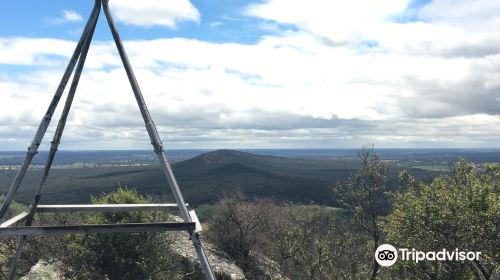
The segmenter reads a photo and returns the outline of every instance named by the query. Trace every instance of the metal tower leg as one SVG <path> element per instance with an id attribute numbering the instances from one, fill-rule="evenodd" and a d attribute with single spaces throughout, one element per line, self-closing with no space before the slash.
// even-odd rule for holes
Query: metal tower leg
<path id="1" fill-rule="evenodd" d="M 108 23 L 138 104 L 154 149 L 162 165 L 170 187 L 179 208 L 181 216 L 185 222 L 181 227 L 190 226 L 185 228 L 189 233 L 204 273 L 207 279 L 214 280 L 215 278 L 204 251 L 198 235 L 194 230 L 194 225 L 190 216 L 176 180 L 167 160 L 163 146 L 145 103 L 131 66 L 109 10 L 108 0 L 95 0 L 95 4 L 85 28 L 46 113 L 40 124 L 20 169 L 11 185 L 10 189 L 0 211 L 0 219 L 4 216 L 11 203 L 16 192 L 22 182 L 30 164 L 45 134 L 55 110 L 77 62 L 78 64 L 65 105 L 54 136 L 42 179 L 33 204 L 26 219 L 26 229 L 31 226 L 38 204 L 64 129 L 69 111 L 75 94 L 95 28 L 102 4 Z M 20 256 L 26 240 L 26 235 L 22 235 L 17 252 L 12 261 L 8 279 L 13 279 Z M 165 223 L 160 225 L 164 231 L 174 227 L 180 229 L 179 225 Z M 88 227 L 96 227 L 96 225 L 89 225 Z M 26 234 L 30 231 L 24 231 L 22 234 Z M 114 227 L 117 225 L 105 225 Z"/>
<path id="2" fill-rule="evenodd" d="M 82 72 L 97 22 L 100 11 L 100 3 L 94 17 L 93 15 L 88 22 L 92 23 L 90 32 L 85 39 L 82 51 L 79 58 L 78 63 L 66 101 L 63 111 L 59 120 L 57 128 L 53 138 L 50 151 L 44 168 L 44 172 L 36 195 L 25 223 L 26 226 L 31 226 L 37 207 L 38 206 L 45 183 L 50 171 L 50 169 L 63 133 L 66 122 Z M 10 280 L 14 279 L 15 274 L 17 267 L 27 236 L 23 235 L 20 239 L 16 254 L 11 262 L 8 278 Z"/>
<path id="3" fill-rule="evenodd" d="M 109 7 L 108 0 L 102 0 L 103 9 L 113 36 L 116 45 L 137 102 L 146 126 L 147 131 L 155 151 L 162 165 L 170 187 L 176 202 L 178 204 L 181 216 L 185 222 L 191 222 L 191 218 L 188 211 L 176 180 L 165 155 L 164 148 L 152 119 L 148 110 L 129 60 L 113 20 Z M 215 278 L 207 258 L 197 234 L 193 232 L 190 232 L 191 239 L 195 248 L 199 260 L 206 278 L 210 280 L 214 280 Z"/>
<path id="4" fill-rule="evenodd" d="M 67 84 L 70 78 L 79 57 L 82 51 L 82 48 L 85 40 L 88 36 L 92 26 L 91 19 L 98 16 L 100 9 L 100 1 L 96 0 L 92 13 L 68 65 L 44 117 L 41 122 L 38 128 L 30 146 L 29 145 L 27 153 L 20 169 L 16 175 L 12 183 L 0 210 L 0 220 L 5 215 L 14 197 L 14 196 L 23 180 L 25 175 L 32 160 L 36 153 L 50 123 L 52 117 Z"/>

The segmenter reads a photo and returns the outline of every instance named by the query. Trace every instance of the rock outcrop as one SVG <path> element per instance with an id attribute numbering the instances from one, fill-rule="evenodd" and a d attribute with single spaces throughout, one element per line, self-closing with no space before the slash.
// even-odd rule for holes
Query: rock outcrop
<path id="1" fill-rule="evenodd" d="M 209 261 L 218 280 L 246 280 L 247 278 L 241 268 L 226 254 L 216 246 L 205 239 L 202 242 Z M 169 232 L 168 237 L 172 242 L 170 245 L 172 252 L 180 258 L 182 264 L 199 271 L 200 267 L 197 257 L 188 233 L 184 232 Z M 32 267 L 30 272 L 25 276 L 19 279 L 24 280 L 66 280 L 61 268 L 62 264 L 58 261 L 48 261 L 40 260 L 36 265 Z M 278 265 L 271 260 L 261 255 L 252 253 L 259 267 L 259 276 L 252 275 L 252 279 L 280 280 L 287 279 L 281 275 Z M 178 217 L 174 216 L 171 218 L 175 221 L 183 221 Z"/>
<path id="2" fill-rule="evenodd" d="M 209 242 L 202 240 L 206 254 L 214 272 L 219 280 L 244 280 L 248 279 L 241 268 L 226 254 L 214 245 Z M 287 278 L 283 276 L 279 268 L 279 265 L 267 257 L 257 253 L 253 252 L 251 254 L 255 262 L 259 269 L 252 275 L 251 279 L 276 280 L 287 280 Z M 172 232 L 171 238 L 173 242 L 170 246 L 174 253 L 182 257 L 185 261 L 194 265 L 199 269 L 199 265 L 194 248 L 188 234 L 184 232 Z M 180 218 L 176 217 L 175 221 L 181 221 Z"/>
<path id="3" fill-rule="evenodd" d="M 241 268 L 236 265 L 234 261 L 231 260 L 229 256 L 220 250 L 214 245 L 204 240 L 202 240 L 207 257 L 215 273 L 219 278 L 231 280 L 245 280 L 246 278 Z M 193 245 L 186 232 L 170 232 L 172 242 L 171 247 L 172 251 L 183 258 L 188 262 L 195 263 L 198 268 L 199 264 Z M 178 217 L 173 217 L 176 222 L 183 221 Z"/>
<path id="4" fill-rule="evenodd" d="M 20 278 L 20 280 L 65 280 L 60 268 L 61 268 L 61 263 L 57 261 L 47 262 L 49 261 L 40 260 L 37 264 L 32 267 L 30 271 L 27 275 Z"/>

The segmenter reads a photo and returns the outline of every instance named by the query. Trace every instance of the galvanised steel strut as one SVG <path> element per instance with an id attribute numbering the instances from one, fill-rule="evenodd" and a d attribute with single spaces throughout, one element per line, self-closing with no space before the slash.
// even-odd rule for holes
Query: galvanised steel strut
<path id="1" fill-rule="evenodd" d="M 96 0 L 95 6 L 78 43 L 56 91 L 44 117 L 43 118 L 37 130 L 23 162 L 11 185 L 8 193 L 0 209 L 0 219 L 4 216 L 9 207 L 16 192 L 24 178 L 30 164 L 37 151 L 39 146 L 42 141 L 54 113 L 76 64 L 81 54 L 83 45 L 92 27 L 93 18 L 98 16 L 100 8 L 100 1 Z"/>
<path id="2" fill-rule="evenodd" d="M 8 236 L 17 235 L 21 237 L 16 255 L 12 258 L 8 279 L 13 279 L 26 239 L 27 235 L 99 232 L 137 232 L 179 230 L 187 230 L 192 241 L 206 279 L 214 280 L 215 278 L 202 245 L 193 220 L 186 206 L 182 194 L 166 157 L 163 145 L 147 107 L 114 22 L 110 10 L 108 0 L 96 0 L 94 7 L 80 39 L 67 67 L 59 86 L 29 148 L 24 161 L 11 186 L 4 202 L 0 210 L 0 219 L 4 216 L 12 201 L 44 136 L 52 117 L 77 62 L 77 66 L 66 101 L 53 138 L 41 181 L 33 203 L 30 208 L 29 213 L 24 213 L 0 225 L 0 236 Z M 102 6 L 110 29 L 145 124 L 149 137 L 162 166 L 182 219 L 184 223 L 154 223 L 114 225 L 49 226 L 32 226 L 33 218 L 37 212 L 37 208 L 64 130 L 66 122 L 81 75 Z M 154 210 L 161 206 L 146 205 L 142 207 L 138 205 L 116 207 L 108 204 L 108 209 L 139 209 L 143 211 Z M 74 205 L 65 207 L 60 205 L 54 209 L 91 209 L 92 206 L 79 207 Z M 11 225 L 25 221 L 25 227 L 10 227 Z M 94 207 L 93 211 L 107 211 L 106 209 Z"/>

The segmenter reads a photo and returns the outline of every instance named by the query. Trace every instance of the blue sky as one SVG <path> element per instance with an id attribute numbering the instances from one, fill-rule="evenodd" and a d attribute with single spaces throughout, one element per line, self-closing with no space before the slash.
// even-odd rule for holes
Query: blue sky
<path id="1" fill-rule="evenodd" d="M 124 39 L 147 39 L 173 37 L 195 38 L 212 42 L 231 42 L 254 43 L 262 36 L 270 32 L 256 27 L 266 21 L 244 15 L 246 7 L 254 2 L 250 1 L 230 0 L 211 1 L 207 0 L 200 0 L 190 2 L 202 13 L 200 22 L 187 21 L 179 22 L 177 28 L 166 28 L 162 26 L 154 26 L 146 28 L 139 26 L 120 24 L 120 33 Z M 46 1 L 35 1 L 25 1 L 5 2 L 0 12 L 0 31 L 3 36 L 47 37 L 74 40 L 78 39 L 82 26 L 82 21 L 69 22 L 54 24 L 52 20 L 63 17 L 63 10 L 73 11 L 81 15 L 85 21 L 91 12 L 93 1 L 64 1 L 60 0 Z M 101 17 L 99 27 L 96 32 L 95 39 L 100 40 L 109 39 L 109 32 L 104 24 L 104 17 Z"/>
<path id="2" fill-rule="evenodd" d="M 277 25 L 283 28 L 295 30 L 294 26 L 266 20 L 256 17 L 248 16 L 245 11 L 249 6 L 266 1 L 236 0 L 221 0 L 217 1 L 203 0 L 190 1 L 202 13 L 200 23 L 190 21 L 178 23 L 178 28 L 172 29 L 167 29 L 161 26 L 155 26 L 145 29 L 139 26 L 121 25 L 120 30 L 123 39 L 146 39 L 172 37 L 194 38 L 214 42 L 232 42 L 255 43 L 263 36 L 273 32 L 272 30 L 259 28 L 264 25 Z M 0 13 L 0 31 L 3 36 L 47 37 L 75 40 L 79 37 L 82 26 L 82 21 L 68 22 L 61 24 L 54 24 L 53 20 L 63 17 L 63 10 L 73 11 L 81 15 L 85 22 L 92 9 L 92 1 L 65 1 L 61 0 L 45 1 L 32 1 L 13 1 L 4 3 Z M 402 21 L 411 21 L 418 20 L 415 16 L 415 12 L 430 2 L 430 0 L 417 0 L 410 2 L 406 10 L 396 15 L 394 19 Z M 95 39 L 104 40 L 109 38 L 109 33 L 104 24 L 104 17 L 101 17 L 100 25 L 96 32 Z"/>
<path id="3" fill-rule="evenodd" d="M 500 127 L 500 46 L 500 2 L 484 0 L 351 0 L 268 0 L 264 1 L 152 0 L 111 0 L 111 8 L 154 119 L 167 146 L 174 148 L 355 148 L 371 142 L 379 147 L 499 147 Z M 27 146 L 48 104 L 92 7 L 93 1 L 10 1 L 3 4 L 0 13 L 0 150 L 20 150 Z M 148 140 L 102 14 L 62 145 L 66 149 L 122 149 L 149 148 Z M 46 139 L 51 138 L 52 126 Z"/>

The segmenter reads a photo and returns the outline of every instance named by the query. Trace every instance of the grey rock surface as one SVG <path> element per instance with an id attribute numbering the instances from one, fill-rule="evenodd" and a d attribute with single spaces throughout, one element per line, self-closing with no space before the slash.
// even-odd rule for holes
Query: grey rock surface
<path id="1" fill-rule="evenodd" d="M 243 270 L 226 254 L 202 237 L 203 245 L 209 261 L 215 274 L 221 279 L 226 280 L 246 280 Z M 187 232 L 169 232 L 168 237 L 172 242 L 170 246 L 174 254 L 185 260 L 188 263 L 199 268 L 199 263 L 194 248 Z M 58 261 L 50 261 L 40 260 L 37 264 L 33 266 L 28 274 L 20 278 L 20 280 L 66 280 L 61 268 L 62 264 Z M 254 277 L 251 279 L 282 280 L 288 280 L 282 276 L 279 270 L 279 266 L 271 260 L 261 255 L 253 253 L 253 254 L 262 270 L 262 277 Z M 179 217 L 174 216 L 172 220 L 181 221 Z"/>
<path id="2" fill-rule="evenodd" d="M 57 261 L 49 262 L 43 260 L 39 260 L 37 264 L 32 267 L 30 271 L 27 275 L 20 278 L 20 280 L 64 280 L 63 274 L 60 269 L 61 263 Z"/>
<path id="3" fill-rule="evenodd" d="M 241 268 L 236 265 L 229 257 L 214 245 L 202 239 L 203 246 L 210 264 L 214 272 L 219 275 L 222 275 L 224 279 L 239 280 L 245 280 L 246 278 Z M 188 261 L 192 261 L 199 265 L 196 254 L 189 236 L 186 232 L 170 232 L 172 242 L 171 247 L 174 252 Z M 172 217 L 176 221 L 182 221 L 180 217 Z"/>
<path id="4" fill-rule="evenodd" d="M 215 274 L 219 275 L 222 279 L 239 280 L 245 280 L 247 279 L 242 269 L 226 254 L 202 237 L 202 242 L 209 261 Z M 198 267 L 199 265 L 194 248 L 188 234 L 184 232 L 171 232 L 171 239 L 173 242 L 171 245 L 172 250 L 177 254 L 181 256 L 190 262 L 195 262 Z M 270 259 L 258 253 L 252 252 L 252 254 L 261 271 L 260 271 L 259 275 L 252 275 L 251 279 L 276 280 L 288 280 L 288 278 L 284 277 L 279 269 L 279 265 Z M 178 222 L 182 221 L 181 217 L 174 216 L 173 220 Z"/>

